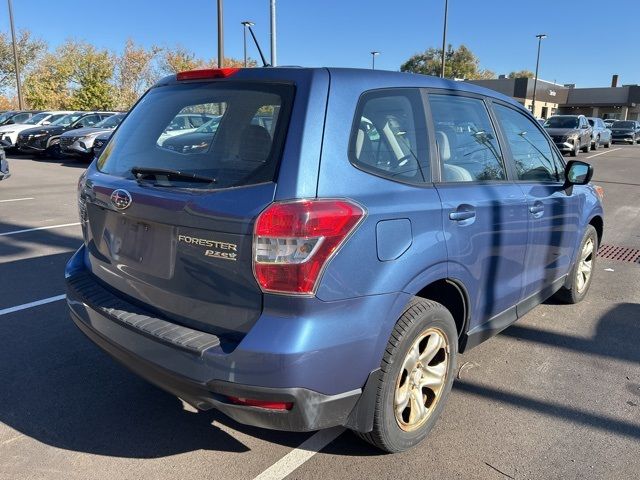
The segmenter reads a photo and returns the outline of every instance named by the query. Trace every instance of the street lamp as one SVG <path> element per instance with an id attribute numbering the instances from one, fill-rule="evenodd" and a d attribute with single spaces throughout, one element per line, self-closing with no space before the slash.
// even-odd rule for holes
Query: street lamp
<path id="1" fill-rule="evenodd" d="M 218 67 L 222 68 L 224 64 L 224 32 L 223 9 L 223 0 L 217 0 L 217 8 L 218 44 Z"/>
<path id="2" fill-rule="evenodd" d="M 446 39 L 447 27 L 448 5 L 448 0 L 445 0 L 444 22 L 443 29 L 443 39 L 442 43 L 441 62 L 441 72 L 440 77 L 443 78 L 445 77 L 445 61 Z"/>
<path id="3" fill-rule="evenodd" d="M 537 58 L 536 65 L 534 81 L 534 88 L 532 102 L 532 113 L 535 117 L 535 108 L 536 96 L 537 84 L 539 65 L 540 54 L 541 44 L 542 39 L 548 38 L 546 34 L 539 34 L 535 36 L 538 40 Z"/>
<path id="4" fill-rule="evenodd" d="M 376 51 L 371 51 L 372 59 L 372 70 L 375 70 L 375 57 L 381 53 L 382 52 Z"/>
<path id="5" fill-rule="evenodd" d="M 18 101 L 19 109 L 22 110 L 23 108 L 23 102 L 21 88 L 20 76 L 20 72 L 17 48 L 15 33 L 12 4 L 12 0 L 8 0 L 8 5 L 10 21 L 10 25 L 12 37 L 13 51 L 15 70 L 17 90 Z"/>
<path id="6" fill-rule="evenodd" d="M 270 36 L 271 58 L 271 66 L 275 67 L 277 64 L 276 39 L 277 41 L 276 30 L 276 0 L 270 0 Z"/>
<path id="7" fill-rule="evenodd" d="M 244 56 L 244 66 L 246 69 L 247 65 L 247 28 L 255 25 L 255 23 L 250 21 L 244 21 L 240 23 L 243 25 L 243 34 Z"/>

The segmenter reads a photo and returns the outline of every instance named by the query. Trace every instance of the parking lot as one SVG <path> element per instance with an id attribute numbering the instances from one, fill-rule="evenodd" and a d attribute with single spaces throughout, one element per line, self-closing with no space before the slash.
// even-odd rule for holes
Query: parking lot
<path id="1" fill-rule="evenodd" d="M 547 301 L 500 335 L 460 357 L 458 379 L 443 415 L 428 439 L 413 450 L 397 455 L 383 455 L 341 428 L 308 435 L 268 431 L 240 425 L 213 411 L 196 413 L 176 399 L 126 371 L 82 335 L 68 318 L 64 301 L 64 264 L 81 242 L 76 202 L 76 182 L 85 165 L 81 162 L 40 160 L 24 156 L 10 158 L 13 176 L 0 185 L 0 479 L 156 479 L 349 478 L 419 478 L 538 479 L 561 478 L 627 479 L 640 477 L 640 347 L 640 262 L 600 258 L 591 290 L 585 301 L 572 307 Z M 611 149 L 578 155 L 595 166 L 594 182 L 605 187 L 605 245 L 640 249 L 640 146 L 614 145 Z"/>

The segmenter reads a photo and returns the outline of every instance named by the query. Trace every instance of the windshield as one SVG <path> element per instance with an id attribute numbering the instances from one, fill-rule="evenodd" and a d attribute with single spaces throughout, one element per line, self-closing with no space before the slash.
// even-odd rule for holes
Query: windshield
<path id="1" fill-rule="evenodd" d="M 66 115 L 51 123 L 51 125 L 66 126 L 68 126 L 80 118 L 83 114 L 81 113 L 72 113 L 67 115 Z"/>
<path id="2" fill-rule="evenodd" d="M 171 85 L 155 88 L 147 93 L 119 128 L 98 160 L 98 168 L 105 173 L 134 179 L 131 169 L 158 170 L 171 170 L 216 179 L 215 188 L 249 185 L 273 180 L 283 146 L 293 95 L 293 86 L 252 83 L 207 82 Z M 177 175 L 172 178 L 170 187 L 209 188 L 207 184 L 194 182 Z M 268 117 L 270 128 L 255 122 L 256 117 Z M 167 126 L 177 124 L 179 128 L 167 136 Z"/>
<path id="3" fill-rule="evenodd" d="M 117 127 L 121 122 L 124 117 L 124 114 L 116 114 L 118 115 L 113 115 L 97 123 L 92 127 L 97 128 L 105 128 L 112 129 Z"/>
<path id="4" fill-rule="evenodd" d="M 573 128 L 578 128 L 579 124 L 579 120 L 578 117 L 568 116 L 557 116 L 549 118 L 545 123 L 544 126 L 546 128 L 562 128 L 566 129 Z"/>
<path id="5" fill-rule="evenodd" d="M 626 129 L 631 129 L 635 128 L 635 123 L 631 121 L 617 121 L 613 123 L 613 128 Z"/>
<path id="6" fill-rule="evenodd" d="M 40 113 L 33 116 L 29 119 L 23 122 L 23 124 L 34 125 L 36 125 L 48 118 L 51 115 L 47 113 Z"/>
<path id="7" fill-rule="evenodd" d="M 9 119 L 16 114 L 14 113 L 16 112 L 6 112 L 2 114 L 0 114 L 0 123 L 2 123 Z"/>

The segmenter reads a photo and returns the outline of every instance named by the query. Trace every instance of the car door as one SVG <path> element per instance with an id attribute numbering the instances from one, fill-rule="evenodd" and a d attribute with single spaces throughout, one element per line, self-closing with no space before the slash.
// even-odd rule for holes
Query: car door
<path id="1" fill-rule="evenodd" d="M 509 180 L 502 153 L 485 101 L 480 96 L 437 93 L 433 90 L 429 95 L 429 104 L 438 153 L 440 178 L 436 185 L 443 208 L 443 226 L 447 247 L 449 276 L 462 281 L 469 291 L 471 302 L 471 328 L 499 330 L 516 319 L 516 303 L 520 300 L 527 240 L 527 207 L 523 192 L 518 185 Z"/>
<path id="2" fill-rule="evenodd" d="M 578 197 L 564 187 L 564 161 L 535 121 L 512 107 L 499 103 L 494 103 L 493 109 L 510 153 L 510 157 L 518 184 L 525 196 L 527 202 L 528 228 L 528 240 L 523 281 L 523 300 L 551 289 L 554 282 L 561 280 L 569 271 L 579 233 L 579 220 Z"/>

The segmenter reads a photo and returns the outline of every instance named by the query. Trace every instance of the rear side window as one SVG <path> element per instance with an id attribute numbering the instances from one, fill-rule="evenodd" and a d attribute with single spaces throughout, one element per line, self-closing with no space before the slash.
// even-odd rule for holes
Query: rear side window
<path id="1" fill-rule="evenodd" d="M 224 188 L 273 181 L 282 151 L 294 94 L 294 85 L 256 83 L 205 82 L 173 85 L 154 88 L 147 93 L 122 123 L 98 161 L 98 167 L 102 172 L 133 179 L 132 168 L 165 169 L 215 179 L 215 184 L 192 183 L 185 179 L 173 179 L 170 186 L 181 186 L 191 188 Z M 256 117 L 268 119 L 261 123 L 255 121 Z"/>
<path id="2" fill-rule="evenodd" d="M 547 138 L 538 128 L 533 121 L 521 113 L 511 108 L 495 104 L 494 108 L 499 122 L 503 130 L 511 151 L 516 173 L 519 180 L 534 181 L 562 181 L 563 169 L 559 163 Z"/>
<path id="3" fill-rule="evenodd" d="M 426 143 L 427 135 L 420 93 L 417 89 L 386 89 L 367 92 L 360 97 L 350 141 L 349 154 L 350 161 L 357 167 L 370 173 L 396 181 L 407 183 L 422 183 L 431 181 L 430 168 Z"/>
<path id="4" fill-rule="evenodd" d="M 442 182 L 451 182 L 505 180 L 506 175 L 502 157 L 488 112 L 483 101 L 479 99 L 461 96 L 433 94 L 429 97 L 440 160 Z"/>

